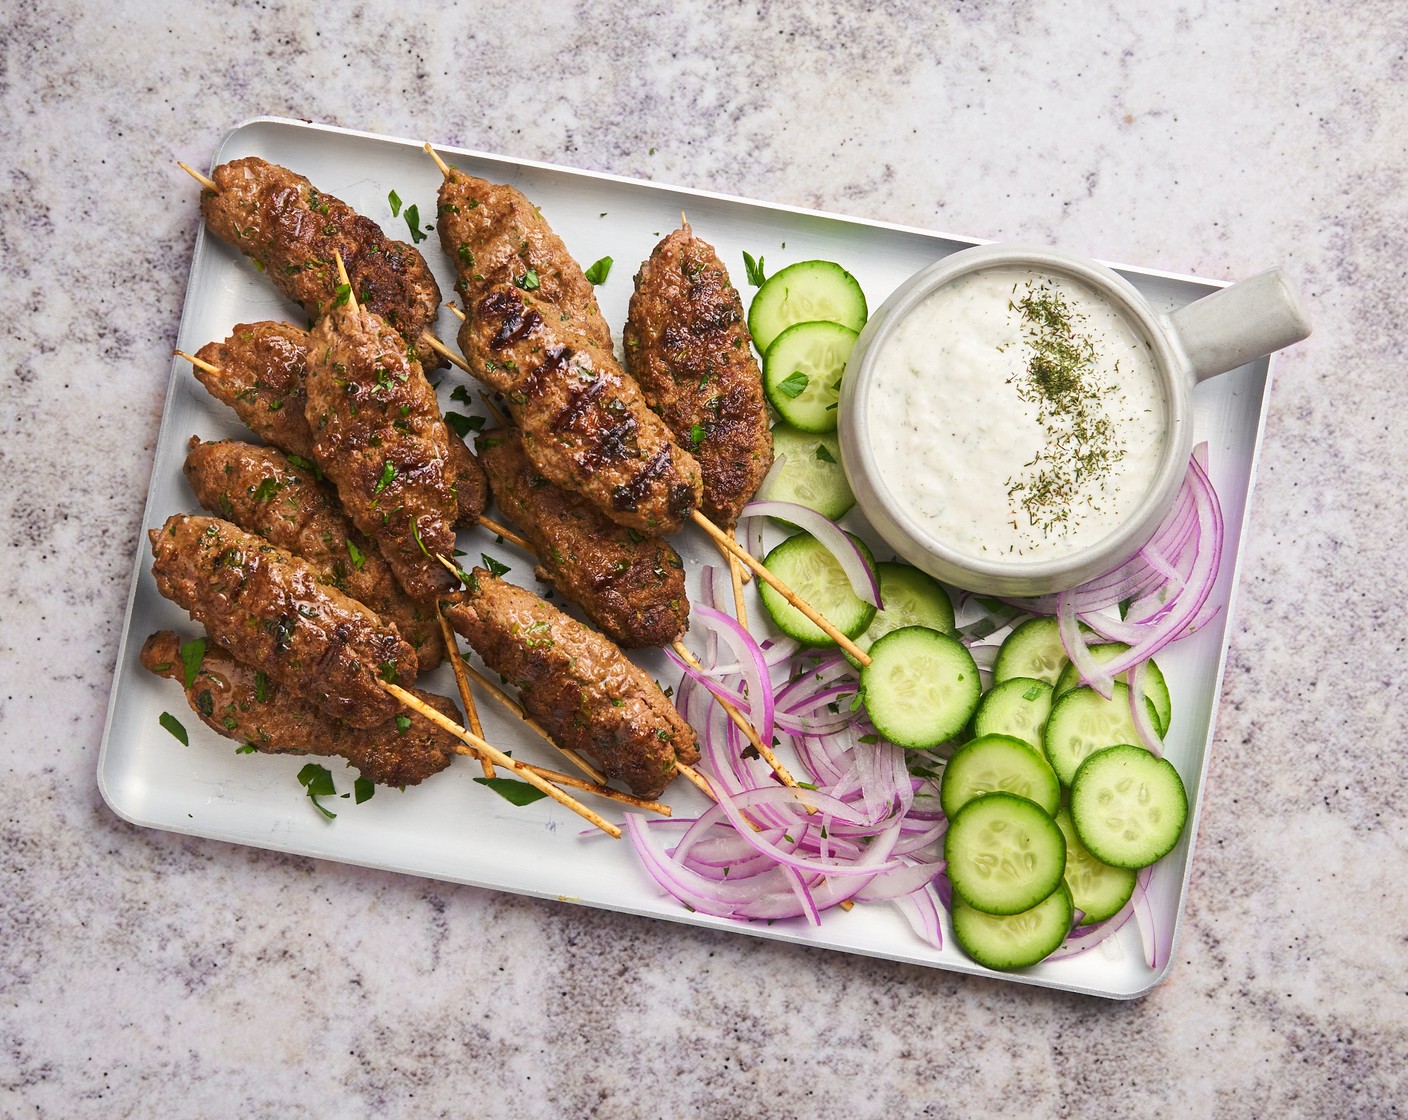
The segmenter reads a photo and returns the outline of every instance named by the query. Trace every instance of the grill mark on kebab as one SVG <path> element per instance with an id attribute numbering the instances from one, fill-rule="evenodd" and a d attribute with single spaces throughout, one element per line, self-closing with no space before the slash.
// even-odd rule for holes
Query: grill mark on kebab
<path id="1" fill-rule="evenodd" d="M 761 373 L 753 351 L 740 297 L 712 246 L 695 235 L 687 223 L 661 240 L 637 273 L 624 334 L 626 363 L 649 403 L 675 435 L 697 457 L 704 480 L 702 513 L 725 530 L 731 530 L 773 462 L 773 448 Z"/>
<path id="2" fill-rule="evenodd" d="M 192 356 L 176 352 L 192 361 L 196 377 L 212 395 L 232 408 L 248 428 L 267 443 L 290 455 L 312 462 L 314 456 L 312 432 L 307 421 L 305 379 L 310 333 L 287 323 L 266 321 L 239 325 L 223 342 L 209 342 Z M 456 528 L 467 528 L 477 523 L 490 501 L 485 475 L 470 447 L 446 428 L 446 436 L 453 473 L 457 507 Z"/>
<path id="3" fill-rule="evenodd" d="M 201 212 L 211 232 L 261 265 L 277 289 L 304 309 L 311 324 L 324 316 L 335 303 L 338 281 L 335 258 L 340 252 L 358 298 L 413 344 L 437 322 L 441 297 L 438 283 L 418 248 L 389 238 L 378 224 L 335 197 L 317 189 L 306 177 L 255 156 L 220 164 L 211 172 L 214 188 L 201 191 Z"/>
<path id="4" fill-rule="evenodd" d="M 501 674 L 520 691 L 520 703 L 561 746 L 589 756 L 609 778 L 623 781 L 638 797 L 657 798 L 678 772 L 678 763 L 692 765 L 699 757 L 694 733 L 653 680 L 610 641 L 523 588 L 502 581 L 480 567 L 472 572 L 467 590 L 441 600 L 442 610 L 454 629 L 470 643 L 491 670 Z"/>
<path id="5" fill-rule="evenodd" d="M 157 675 L 182 682 L 189 706 L 208 727 L 225 737 L 251 746 L 261 753 L 342 757 L 373 783 L 401 787 L 414 785 L 447 767 L 457 747 L 455 738 L 418 714 L 399 715 L 370 728 L 355 728 L 322 712 L 303 698 L 276 683 L 261 679 L 258 672 L 217 646 L 209 645 L 191 684 L 185 687 L 177 634 L 164 630 L 148 637 L 139 655 L 142 666 Z M 419 699 L 455 721 L 461 716 L 450 699 L 416 689 Z"/>
<path id="6" fill-rule="evenodd" d="M 216 643 L 338 719 L 355 727 L 370 728 L 395 716 L 399 706 L 378 685 L 378 677 L 412 684 L 418 669 L 414 651 L 395 629 L 361 604 L 320 581 L 312 568 L 298 557 L 222 519 L 177 514 L 148 534 L 154 556 L 152 572 L 159 593 L 185 609 Z"/>
<path id="7" fill-rule="evenodd" d="M 434 558 L 454 551 L 457 510 L 448 434 L 434 392 L 405 341 L 376 314 L 349 301 L 332 309 L 313 330 L 306 379 L 306 415 L 313 434 L 314 457 L 333 484 L 349 517 L 358 528 L 377 543 L 401 586 L 414 599 L 428 600 L 454 587 L 454 579 Z"/>
<path id="8" fill-rule="evenodd" d="M 554 308 L 558 319 L 600 349 L 611 351 L 611 331 L 597 303 L 594 290 L 560 238 L 529 199 L 513 186 L 497 184 L 442 165 L 444 176 L 439 189 L 437 228 L 442 247 L 458 270 L 457 290 L 463 295 L 466 308 L 473 305 L 496 285 L 532 285 L 543 303 Z"/>
<path id="9" fill-rule="evenodd" d="M 356 530 L 339 505 L 335 493 L 310 470 L 293 464 L 281 451 L 236 441 L 203 442 L 192 436 L 182 471 L 202 508 L 306 560 L 319 577 L 393 625 L 414 649 L 421 673 L 435 668 L 445 656 L 444 640 L 433 603 L 418 604 L 401 589 L 375 542 Z"/>
<path id="10" fill-rule="evenodd" d="M 579 335 L 560 329 L 547 308 L 512 288 L 498 287 L 480 299 L 460 332 L 465 354 L 491 355 L 474 368 L 475 376 L 503 396 L 523 436 L 525 448 L 535 467 L 555 484 L 576 491 L 614 521 L 652 536 L 677 532 L 699 500 L 700 480 L 695 459 L 677 445 L 662 421 L 647 408 L 639 389 L 609 354 Z"/>
<path id="11" fill-rule="evenodd" d="M 532 467 L 517 430 L 496 428 L 479 435 L 478 452 L 500 507 L 509 519 L 521 527 L 538 562 L 537 575 L 582 607 L 590 619 L 618 644 L 627 647 L 663 646 L 679 638 L 687 629 L 689 609 L 682 562 L 676 550 L 662 538 L 646 537 L 614 523 L 576 494 L 553 484 Z"/>

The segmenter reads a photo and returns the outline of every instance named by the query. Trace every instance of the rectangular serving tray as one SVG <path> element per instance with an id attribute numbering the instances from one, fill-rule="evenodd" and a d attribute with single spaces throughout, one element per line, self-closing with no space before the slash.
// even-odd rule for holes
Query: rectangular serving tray
<path id="1" fill-rule="evenodd" d="M 473 768 L 463 765 L 406 792 L 384 789 L 360 806 L 347 797 L 329 800 L 338 817 L 326 821 L 309 803 L 295 777 L 306 758 L 236 754 L 236 744 L 209 731 L 190 711 L 178 687 L 141 669 L 137 657 L 146 635 L 162 627 L 193 635 L 190 619 L 154 589 L 146 532 L 173 513 L 198 511 L 180 472 L 188 439 L 250 438 L 239 422 L 192 377 L 185 360 L 173 360 L 98 766 L 99 790 L 115 813 L 138 825 L 769 938 L 1112 998 L 1143 996 L 1168 974 L 1147 965 L 1134 922 L 1090 953 L 1015 973 L 995 973 L 974 964 L 951 943 L 934 951 L 886 903 L 826 913 L 819 928 L 798 921 L 735 923 L 690 912 L 658 891 L 624 841 L 583 833 L 584 822 L 549 799 L 518 809 L 471 780 Z M 914 271 L 977 240 L 439 146 L 444 159 L 490 180 L 512 183 L 534 201 L 583 265 L 609 255 L 616 263 L 597 296 L 619 337 L 636 267 L 685 213 L 695 232 L 714 245 L 746 297 L 742 253 L 765 258 L 769 273 L 795 260 L 838 260 L 857 277 L 873 308 Z M 1264 427 L 1271 364 L 1264 358 L 1198 386 L 1195 395 L 1195 441 L 1207 443 L 1210 472 L 1222 501 L 1227 533 L 1212 623 L 1159 656 L 1176 705 L 1166 752 L 1185 780 L 1192 807 L 1190 824 L 1177 848 L 1156 866 L 1149 889 L 1157 939 L 1166 947 L 1175 940 L 1186 894 L 1224 663 L 1248 502 Z M 433 223 L 440 174 L 420 143 L 277 118 L 259 118 L 240 125 L 224 139 L 213 164 L 252 154 L 288 166 L 406 240 L 405 221 L 390 214 L 390 190 Z M 303 318 L 246 259 L 202 230 L 197 237 L 177 345 L 188 352 L 228 335 L 238 322 Z M 1159 311 L 1170 311 L 1223 285 L 1191 277 L 1117 266 Z M 480 705 L 489 739 L 523 759 L 558 766 L 549 749 L 498 711 Z M 509 578 L 534 588 L 531 560 L 478 531 L 461 534 L 460 548 L 472 558 L 486 551 L 512 567 Z M 703 567 L 719 557 L 693 526 L 675 540 L 694 588 Z M 447 298 L 453 294 L 453 272 L 433 234 L 422 246 Z M 682 780 L 665 794 L 678 816 L 693 816 L 705 802 Z M 663 682 L 679 676 L 663 655 L 650 651 L 635 658 Z M 184 747 L 158 723 L 167 710 L 189 728 L 191 744 Z M 330 759 L 338 793 L 350 793 L 355 772 Z M 428 688 L 454 695 L 447 668 L 423 678 Z M 439 385 L 442 403 L 465 376 L 452 370 Z M 438 332 L 452 341 L 458 323 L 445 311 Z"/>

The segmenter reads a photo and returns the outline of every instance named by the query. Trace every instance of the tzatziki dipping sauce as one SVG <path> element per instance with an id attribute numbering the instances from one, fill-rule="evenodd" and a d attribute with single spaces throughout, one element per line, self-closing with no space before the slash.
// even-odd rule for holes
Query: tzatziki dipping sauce
<path id="1" fill-rule="evenodd" d="M 959 275 L 924 298 L 897 323 L 874 359 L 866 418 L 871 433 L 885 435 L 872 441 L 876 474 L 923 531 L 962 554 L 993 562 L 1046 560 L 1084 549 L 1110 534 L 1143 499 L 1155 481 L 1165 436 L 1167 405 L 1151 348 L 1138 326 L 1091 287 L 1076 278 L 1015 267 L 996 267 Z"/>

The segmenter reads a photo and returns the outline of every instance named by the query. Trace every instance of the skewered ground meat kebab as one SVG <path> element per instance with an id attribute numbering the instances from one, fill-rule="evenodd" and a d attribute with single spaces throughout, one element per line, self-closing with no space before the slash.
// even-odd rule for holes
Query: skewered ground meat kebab
<path id="1" fill-rule="evenodd" d="M 612 522 L 576 494 L 551 484 L 530 464 L 516 429 L 494 429 L 481 434 L 477 443 L 480 461 L 489 477 L 499 508 L 524 532 L 539 560 L 538 577 L 553 583 L 566 597 L 581 605 L 589 617 L 612 639 L 624 647 L 662 646 L 680 637 L 688 626 L 688 607 L 682 561 L 672 545 L 660 538 L 647 537 Z"/>
<path id="2" fill-rule="evenodd" d="M 195 375 L 210 393 L 233 409 L 246 425 L 266 442 L 288 454 L 312 462 L 313 438 L 306 414 L 305 376 L 310 332 L 283 322 L 266 321 L 240 325 L 222 342 L 207 343 L 194 356 L 219 370 L 218 375 L 196 366 Z M 474 455 L 461 439 L 446 431 L 451 461 L 454 470 L 458 528 L 474 526 L 488 505 L 489 498 L 485 476 Z"/>
<path id="3" fill-rule="evenodd" d="M 360 530 L 375 540 L 400 584 L 413 599 L 428 600 L 455 587 L 457 581 L 435 560 L 436 554 L 448 557 L 454 552 L 457 506 L 447 432 L 434 391 L 404 339 L 373 312 L 348 302 L 334 306 L 312 331 L 305 381 L 307 393 L 306 415 L 313 434 L 314 459 L 336 487 L 346 513 Z"/>
<path id="4" fill-rule="evenodd" d="M 189 703 L 205 724 L 225 737 L 254 746 L 259 752 L 341 756 L 377 785 L 413 786 L 448 766 L 455 749 L 455 738 L 418 714 L 409 712 L 367 729 L 353 728 L 327 715 L 296 694 L 266 679 L 222 649 L 209 645 L 191 685 L 184 689 Z M 149 636 L 140 653 L 141 664 L 155 674 L 183 682 L 178 636 L 168 630 Z M 448 698 L 416 690 L 420 699 L 458 723 L 463 720 L 456 706 Z"/>
<path id="5" fill-rule="evenodd" d="M 438 226 L 442 248 L 456 265 L 459 278 L 455 286 L 464 298 L 466 308 L 487 292 L 486 284 L 504 281 L 535 289 L 539 299 L 558 308 L 563 323 L 608 353 L 612 347 L 611 330 L 599 308 L 593 288 L 561 240 L 530 201 L 514 187 L 481 179 L 452 168 L 439 189 Z"/>
<path id="6" fill-rule="evenodd" d="M 444 642 L 433 603 L 418 604 L 403 592 L 374 542 L 358 532 L 342 512 L 333 491 L 310 470 L 293 464 L 280 451 L 237 441 L 203 442 L 192 436 L 183 472 L 199 503 L 210 512 L 304 559 L 319 577 L 394 625 L 415 650 L 419 672 L 431 671 L 444 657 Z"/>
<path id="7" fill-rule="evenodd" d="M 439 286 L 420 252 L 409 244 L 389 239 L 376 223 L 333 196 L 318 191 L 304 176 L 254 156 L 218 165 L 211 174 L 219 189 L 201 191 L 201 213 L 213 233 L 260 264 L 279 291 L 303 307 L 312 324 L 331 310 L 339 283 L 334 253 L 341 252 L 357 300 L 372 309 L 413 344 L 437 322 L 441 299 Z"/>
<path id="8" fill-rule="evenodd" d="M 636 275 L 623 342 L 627 368 L 640 385 L 649 404 L 661 416 L 676 438 L 698 458 L 703 478 L 703 513 L 718 525 L 730 531 L 773 463 L 772 440 L 760 369 L 752 350 L 741 299 L 713 248 L 686 225 L 664 237 Z"/>
<path id="9" fill-rule="evenodd" d="M 518 687 L 523 708 L 541 723 L 559 746 L 588 755 L 608 777 L 624 781 L 636 796 L 656 799 L 677 773 L 677 760 L 692 765 L 699 757 L 694 733 L 649 675 L 629 661 L 612 642 L 526 590 L 503 581 L 479 568 L 472 571 L 467 590 L 442 600 L 442 609 L 455 630 L 473 646 L 488 667 Z"/>
<path id="10" fill-rule="evenodd" d="M 535 209 L 515 189 L 494 185 L 452 169 L 440 187 L 438 228 L 443 246 L 456 265 L 466 316 L 458 342 L 476 377 L 506 398 L 534 467 L 556 484 L 578 492 L 613 521 L 652 536 L 676 533 L 700 500 L 699 466 L 648 408 L 639 389 L 617 363 L 589 282 Z"/>
<path id="11" fill-rule="evenodd" d="M 533 466 L 556 484 L 577 492 L 613 521 L 653 537 L 678 532 L 701 498 L 701 480 L 697 461 L 677 444 L 663 422 L 647 406 L 638 386 L 626 375 L 609 352 L 596 347 L 560 323 L 558 311 L 509 285 L 496 286 L 473 307 L 460 338 L 467 354 L 479 355 L 476 376 L 505 397 Z"/>
<path id="12" fill-rule="evenodd" d="M 159 593 L 186 609 L 216 643 L 341 721 L 360 728 L 374 727 L 397 715 L 400 704 L 379 687 L 378 677 L 410 687 L 418 671 L 414 651 L 396 630 L 362 605 L 321 582 L 305 561 L 221 519 L 173 514 L 160 529 L 148 532 L 154 555 L 153 574 Z"/>

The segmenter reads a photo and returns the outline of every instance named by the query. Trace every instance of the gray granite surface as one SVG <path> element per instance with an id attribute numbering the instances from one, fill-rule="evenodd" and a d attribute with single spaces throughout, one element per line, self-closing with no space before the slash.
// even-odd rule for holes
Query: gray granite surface
<path id="1" fill-rule="evenodd" d="M 518 3 L 511 5 L 108 3 L 18 1 L 0 14 L 0 534 L 7 575 L 0 611 L 0 1116 L 834 1117 L 1183 1115 L 1384 1118 L 1408 1113 L 1408 924 L 1404 685 L 1408 550 L 1403 514 L 1408 195 L 1408 14 L 1400 3 L 890 3 Z M 133 827 L 107 809 L 94 782 L 100 739 L 198 215 L 176 158 L 203 165 L 232 125 L 259 114 L 289 116 L 981 237 L 1051 242 L 1108 259 L 1229 280 L 1284 263 L 1311 305 L 1317 333 L 1279 358 L 1185 920 L 1171 977 L 1145 998 L 1125 1004 L 679 926 Z"/>

